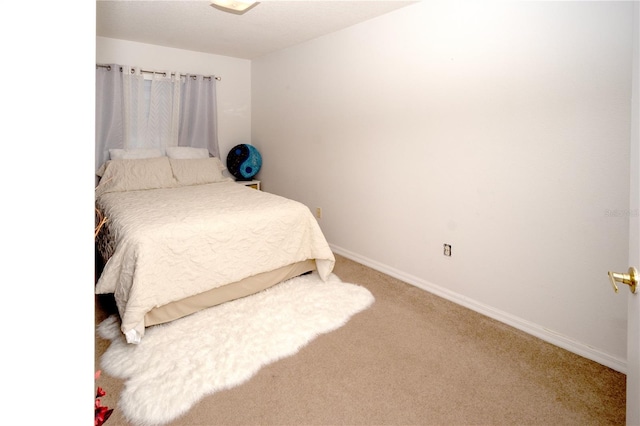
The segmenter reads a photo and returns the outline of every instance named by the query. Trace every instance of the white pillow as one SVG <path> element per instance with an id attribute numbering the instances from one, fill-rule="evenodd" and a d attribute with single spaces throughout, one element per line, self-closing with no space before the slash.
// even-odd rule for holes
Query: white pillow
<path id="1" fill-rule="evenodd" d="M 130 149 L 109 149 L 110 157 L 111 160 L 128 159 L 136 159 L 155 158 L 164 156 L 164 155 L 161 149 L 151 148 L 132 148 Z"/>
<path id="2" fill-rule="evenodd" d="M 167 155 L 171 158 L 178 159 L 188 159 L 205 158 L 209 158 L 209 151 L 205 148 L 181 147 L 167 147 L 166 150 Z"/>
<path id="3" fill-rule="evenodd" d="M 173 176 L 172 169 L 168 157 L 164 156 L 159 158 L 111 160 L 106 163 L 103 175 L 96 189 L 96 196 L 111 192 L 119 192 L 151 189 L 176 187 L 177 183 Z"/>
<path id="4" fill-rule="evenodd" d="M 215 160 L 214 163 L 216 163 L 218 167 L 218 169 L 222 172 L 228 169 L 226 167 L 218 157 L 209 157 Z"/>
<path id="5" fill-rule="evenodd" d="M 101 177 L 102 177 L 106 168 L 107 162 L 108 164 L 110 160 L 104 162 L 96 172 L 96 176 Z"/>
<path id="6" fill-rule="evenodd" d="M 196 185 L 228 181 L 232 181 L 234 179 L 224 177 L 219 167 L 219 160 L 213 156 L 209 158 L 181 159 L 169 158 L 174 178 L 180 186 Z"/>

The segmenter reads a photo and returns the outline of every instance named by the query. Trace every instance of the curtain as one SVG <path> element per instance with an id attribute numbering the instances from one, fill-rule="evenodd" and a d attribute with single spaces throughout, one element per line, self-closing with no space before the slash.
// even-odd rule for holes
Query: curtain
<path id="1" fill-rule="evenodd" d="M 122 65 L 112 64 L 107 67 L 101 66 L 96 67 L 96 171 L 109 157 L 109 149 L 120 148 L 158 148 L 162 150 L 169 146 L 187 146 L 208 149 L 211 155 L 219 157 L 218 147 L 215 79 L 198 75 L 182 76 L 178 73 L 166 72 L 143 72 L 139 68 Z"/>
<path id="2" fill-rule="evenodd" d="M 180 126 L 178 145 L 208 149 L 210 155 L 220 158 L 217 137 L 217 118 L 216 87 L 215 78 L 186 74 L 182 88 L 181 103 Z"/>
<path id="3" fill-rule="evenodd" d="M 95 146 L 96 150 L 95 157 L 96 164 L 95 165 L 96 171 L 109 157 L 109 149 L 114 148 L 124 148 L 123 80 L 119 65 L 112 64 L 107 67 L 96 67 L 96 103 L 95 110 L 96 114 L 95 127 Z"/>

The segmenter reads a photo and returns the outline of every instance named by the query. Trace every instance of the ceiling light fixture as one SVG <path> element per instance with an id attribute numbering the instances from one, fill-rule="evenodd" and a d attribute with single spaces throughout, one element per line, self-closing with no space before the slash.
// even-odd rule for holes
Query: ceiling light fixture
<path id="1" fill-rule="evenodd" d="M 255 4 L 256 4 L 257 0 L 211 0 L 211 6 L 216 7 L 222 8 L 227 10 L 239 12 L 243 12 L 245 11 Z"/>

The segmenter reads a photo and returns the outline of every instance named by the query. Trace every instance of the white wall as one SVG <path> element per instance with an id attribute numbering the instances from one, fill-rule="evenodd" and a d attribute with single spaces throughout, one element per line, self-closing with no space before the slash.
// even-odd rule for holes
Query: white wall
<path id="1" fill-rule="evenodd" d="M 322 228 L 334 250 L 621 371 L 626 369 L 626 298 L 614 294 L 607 278 L 607 270 L 627 270 L 629 168 L 632 2 L 488 2 L 464 3 L 425 1 L 324 37 L 252 61 L 252 143 L 261 151 L 264 164 L 260 173 L 264 189 L 323 209 Z M 452 244 L 453 257 L 443 257 L 443 243 Z"/>
<path id="2" fill-rule="evenodd" d="M 251 66 L 249 60 L 177 49 L 102 37 L 96 37 L 96 63 L 111 63 L 138 66 L 144 69 L 177 71 L 183 73 L 190 73 L 221 76 L 222 80 L 217 82 L 218 130 L 219 145 L 221 156 L 226 161 L 226 155 L 231 148 L 237 144 L 251 142 Z"/>

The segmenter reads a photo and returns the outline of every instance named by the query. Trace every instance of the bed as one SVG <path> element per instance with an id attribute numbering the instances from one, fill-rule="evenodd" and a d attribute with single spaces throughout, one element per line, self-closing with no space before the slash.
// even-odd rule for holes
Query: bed
<path id="1" fill-rule="evenodd" d="M 173 158 L 163 156 L 154 158 L 109 160 L 103 165 L 98 173 L 101 177 L 96 189 L 96 209 L 106 220 L 96 237 L 96 246 L 105 263 L 95 288 L 96 295 L 113 293 L 121 321 L 121 329 L 128 343 L 139 343 L 144 336 L 145 328 L 177 319 L 206 308 L 258 292 L 290 278 L 315 270 L 324 281 L 333 271 L 335 259 L 317 222 L 307 207 L 299 202 L 248 187 L 223 176 L 224 167 L 218 158 Z"/>

